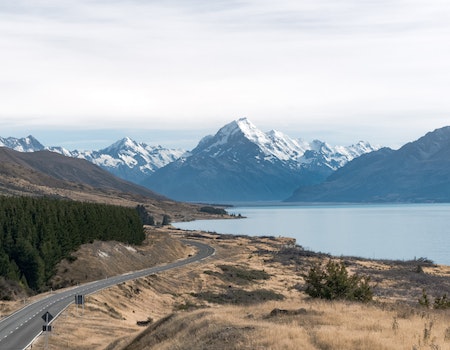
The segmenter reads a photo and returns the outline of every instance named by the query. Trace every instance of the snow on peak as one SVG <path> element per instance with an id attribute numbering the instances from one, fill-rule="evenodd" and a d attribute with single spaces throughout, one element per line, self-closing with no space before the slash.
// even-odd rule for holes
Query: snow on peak
<path id="1" fill-rule="evenodd" d="M 254 125 L 246 118 L 241 118 L 230 123 L 221 128 L 216 135 L 217 136 L 224 141 L 228 141 L 230 137 L 239 133 L 243 134 L 247 138 L 251 140 L 258 138 L 262 133 L 261 131 L 257 129 L 255 125 Z"/>
<path id="2" fill-rule="evenodd" d="M 298 142 L 289 138 L 289 137 L 278 131 L 272 130 L 269 132 L 265 133 L 260 130 L 247 118 L 241 118 L 226 125 L 219 130 L 214 137 L 210 136 L 205 138 L 200 142 L 198 147 L 207 150 L 211 150 L 222 147 L 224 145 L 234 144 L 233 143 L 236 137 L 243 137 L 257 146 L 265 158 L 274 158 L 282 160 L 286 160 L 297 157 L 302 154 L 304 151 Z"/>
<path id="3" fill-rule="evenodd" d="M 239 128 L 244 134 L 247 137 L 251 139 L 253 138 L 257 138 L 260 134 L 263 134 L 257 127 L 246 118 L 241 118 L 236 121 L 236 123 Z"/>
<path id="4" fill-rule="evenodd" d="M 31 135 L 24 138 L 18 138 L 12 137 L 4 138 L 0 137 L 0 145 L 20 152 L 31 152 L 43 150 L 44 146 L 35 138 Z"/>
<path id="5" fill-rule="evenodd" d="M 137 142 L 128 137 L 126 137 L 99 151 L 89 152 L 83 153 L 82 157 L 85 158 L 98 165 L 109 168 L 114 167 L 125 166 L 131 169 L 136 168 L 140 168 L 144 173 L 152 172 L 161 167 L 175 160 L 183 155 L 184 150 L 166 149 L 160 146 L 151 146 L 144 143 Z"/>
<path id="6" fill-rule="evenodd" d="M 230 145 L 234 143 L 236 137 L 243 137 L 258 147 L 261 153 L 258 157 L 261 156 L 267 160 L 272 160 L 277 159 L 283 161 L 291 161 L 297 159 L 303 155 L 306 150 L 310 148 L 306 142 L 292 139 L 278 130 L 272 130 L 268 132 L 264 132 L 260 130 L 247 118 L 241 118 L 226 125 L 220 129 L 214 137 L 204 138 L 198 146 L 206 151 L 221 148 L 225 145 Z M 219 153 L 213 152 L 214 156 Z"/>
<path id="7" fill-rule="evenodd" d="M 139 147 L 139 144 L 134 141 L 130 138 L 129 137 L 125 137 L 120 140 L 117 141 L 111 145 L 100 151 L 111 152 L 119 152 L 124 150 L 135 149 Z"/>
<path id="8" fill-rule="evenodd" d="M 332 146 L 325 142 L 319 140 L 315 140 L 308 142 L 301 139 L 293 139 L 281 132 L 276 130 L 271 130 L 267 132 L 261 132 L 248 118 L 241 118 L 224 126 L 217 132 L 215 136 L 207 136 L 200 141 L 197 147 L 193 152 L 202 151 L 209 153 L 211 157 L 216 157 L 221 154 L 225 154 L 231 150 L 238 144 L 242 144 L 243 138 L 257 147 L 260 153 L 253 155 L 259 159 L 264 159 L 270 161 L 277 161 L 287 162 L 294 167 L 299 167 L 312 162 L 318 159 L 332 169 L 336 169 L 351 160 L 364 153 L 372 151 L 376 149 L 366 142 L 361 141 L 354 145 L 346 147 L 342 146 Z"/>

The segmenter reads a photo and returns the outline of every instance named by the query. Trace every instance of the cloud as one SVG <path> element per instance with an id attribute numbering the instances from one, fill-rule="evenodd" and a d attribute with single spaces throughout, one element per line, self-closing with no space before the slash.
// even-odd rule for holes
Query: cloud
<path id="1" fill-rule="evenodd" d="M 151 128 L 170 128 L 174 125 L 192 128 L 216 126 L 243 115 L 250 117 L 256 124 L 284 123 L 297 128 L 330 125 L 334 127 L 383 123 L 387 127 L 404 116 L 422 121 L 424 115 L 438 117 L 433 123 L 445 123 L 450 107 L 446 94 L 449 89 L 450 73 L 447 68 L 450 57 L 448 42 L 450 34 L 450 4 L 436 0 L 389 1 L 265 0 L 229 1 L 177 0 L 157 1 L 121 0 L 99 1 L 39 0 L 35 1 L 17 0 L 0 4 L 0 68 L 1 124 L 17 122 L 26 125 L 73 125 L 123 127 L 131 124 Z"/>

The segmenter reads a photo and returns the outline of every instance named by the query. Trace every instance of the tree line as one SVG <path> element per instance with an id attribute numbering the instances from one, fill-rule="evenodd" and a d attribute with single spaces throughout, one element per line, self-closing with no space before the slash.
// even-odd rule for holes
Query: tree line
<path id="1" fill-rule="evenodd" d="M 110 205 L 71 201 L 48 198 L 22 197 L 0 197 L 0 275 L 8 280 L 19 281 L 24 287 L 28 287 L 35 291 L 45 290 L 47 281 L 53 276 L 57 263 L 65 258 L 70 258 L 70 254 L 78 249 L 80 245 L 97 240 L 114 240 L 132 244 L 141 244 L 145 237 L 141 220 L 136 209 Z"/>

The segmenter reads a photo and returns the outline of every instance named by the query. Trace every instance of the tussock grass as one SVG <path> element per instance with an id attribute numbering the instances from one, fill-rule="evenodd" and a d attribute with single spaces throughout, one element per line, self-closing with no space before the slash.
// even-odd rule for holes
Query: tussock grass
<path id="1" fill-rule="evenodd" d="M 219 239 L 214 234 L 203 234 L 197 238 L 215 246 L 217 252 L 215 256 L 198 264 L 133 281 L 109 289 L 87 299 L 86 308 L 94 307 L 81 318 L 70 307 L 54 325 L 55 331 L 50 339 L 50 349 L 85 350 L 178 350 L 223 350 L 227 349 L 276 350 L 350 350 L 358 349 L 369 350 L 443 350 L 450 349 L 450 309 L 440 310 L 421 307 L 418 302 L 424 283 L 430 282 L 430 294 L 433 298 L 447 292 L 450 278 L 450 267 L 425 266 L 420 273 L 413 271 L 414 266 L 405 266 L 390 262 L 349 259 L 346 263 L 351 273 L 364 273 L 376 277 L 375 300 L 366 304 L 339 300 L 330 301 L 309 298 L 298 286 L 305 282 L 300 275 L 325 256 L 307 253 L 283 256 L 279 249 L 291 242 L 282 240 L 242 237 Z M 240 285 L 236 278 L 238 270 L 246 270 L 252 276 L 259 276 L 255 271 L 264 271 L 269 278 L 255 279 Z M 282 300 L 257 299 L 251 298 L 259 289 L 284 296 Z M 232 299 L 223 303 L 199 297 L 227 295 Z M 230 290 L 238 290 L 249 295 L 245 302 L 235 303 L 238 299 Z M 149 318 L 155 320 L 145 330 L 135 322 Z M 105 303 L 112 306 L 124 319 L 116 319 L 105 307 Z M 220 266 L 234 266 L 229 277 Z M 43 340 L 33 345 L 33 350 L 42 348 Z"/>
<path id="2" fill-rule="evenodd" d="M 197 310 L 193 312 L 173 314 L 170 319 L 155 327 L 150 327 L 145 334 L 124 349 L 129 350 L 155 349 L 168 350 L 181 349 L 185 350 L 212 349 L 269 349 L 274 350 L 321 349 L 338 350 L 359 349 L 363 350 L 422 349 L 450 349 L 450 341 L 447 335 L 449 314 L 434 312 L 423 314 L 419 310 L 406 319 L 397 319 L 397 327 L 393 327 L 396 310 L 387 311 L 375 306 L 336 301 L 331 302 L 307 300 L 296 302 L 291 301 L 269 302 L 252 307 L 225 306 L 209 310 Z M 300 314 L 269 316 L 274 307 L 288 308 L 293 306 L 302 308 L 307 311 Z"/>

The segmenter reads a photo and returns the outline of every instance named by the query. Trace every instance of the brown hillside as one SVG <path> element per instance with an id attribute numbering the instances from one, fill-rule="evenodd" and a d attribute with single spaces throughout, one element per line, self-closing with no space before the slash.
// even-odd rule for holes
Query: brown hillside
<path id="1" fill-rule="evenodd" d="M 19 152 L 5 148 L 0 148 L 0 163 L 6 167 L 5 171 L 6 175 L 8 167 L 15 167 L 15 175 L 20 175 L 25 179 L 33 180 L 34 183 L 53 187 L 61 187 L 65 183 L 78 183 L 93 187 L 98 189 L 118 191 L 140 195 L 159 200 L 166 198 L 154 192 L 116 177 L 105 170 L 85 160 L 65 156 L 49 151 L 27 152 Z"/>
<path id="2" fill-rule="evenodd" d="M 135 206 L 143 203 L 157 222 L 161 222 L 164 214 L 168 214 L 172 219 L 179 221 L 211 216 L 205 213 L 200 213 L 197 205 L 182 203 L 171 200 L 145 188 L 118 178 L 97 166 L 85 160 L 68 157 L 48 151 L 43 151 L 28 153 L 19 152 L 0 146 L 0 195 L 49 196 L 74 200 L 104 203 L 127 206 Z"/>

